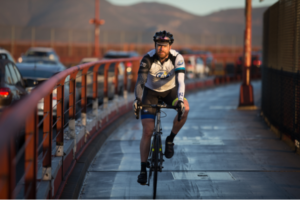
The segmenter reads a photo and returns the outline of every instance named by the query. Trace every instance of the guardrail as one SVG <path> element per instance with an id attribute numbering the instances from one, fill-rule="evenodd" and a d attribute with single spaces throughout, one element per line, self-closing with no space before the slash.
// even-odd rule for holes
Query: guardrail
<path id="1" fill-rule="evenodd" d="M 0 120 L 0 157 L 2 163 L 0 169 L 0 198 L 16 198 L 18 193 L 24 189 L 24 198 L 36 198 L 36 193 L 42 180 L 51 180 L 52 142 L 56 142 L 56 156 L 63 157 L 64 148 L 64 117 L 67 112 L 69 113 L 69 121 L 68 125 L 73 135 L 75 130 L 75 125 L 76 103 L 75 98 L 76 76 L 79 71 L 82 73 L 81 78 L 81 108 L 82 125 L 86 125 L 86 118 L 87 98 L 86 94 L 87 88 L 87 73 L 90 67 L 93 67 L 93 114 L 98 108 L 98 97 L 97 92 L 98 82 L 97 78 L 98 74 L 98 70 L 101 65 L 105 65 L 104 76 L 104 103 L 108 101 L 108 71 L 111 64 L 115 65 L 115 75 L 114 79 L 115 85 L 115 94 L 118 94 L 118 66 L 120 62 L 126 63 L 131 62 L 133 76 L 131 85 L 135 85 L 136 76 L 139 65 L 140 58 L 132 58 L 128 59 L 120 59 L 108 60 L 85 64 L 73 67 L 61 72 L 50 78 L 32 91 L 29 95 L 12 107 L 4 112 Z M 16 155 L 14 141 L 17 136 L 18 132 L 25 126 L 25 141 L 20 151 Z M 69 86 L 70 84 L 69 99 L 69 105 L 68 109 L 64 109 L 64 92 L 65 78 L 70 75 Z M 16 164 L 23 158 L 25 165 L 24 174 L 17 184 L 15 183 L 16 175 Z M 44 100 L 44 116 L 40 123 L 38 120 L 37 103 L 43 98 Z M 52 96 L 53 89 L 57 89 L 57 99 L 56 110 L 57 120 L 53 123 L 53 104 L 53 94 Z M 42 176 L 38 178 L 38 154 L 42 149 Z M 43 124 L 43 138 L 41 144 L 38 146 L 38 128 Z M 124 94 L 126 99 L 128 75 L 125 68 L 124 79 Z M 53 137 L 53 130 L 56 126 L 56 137 Z M 125 67 L 129 66 L 125 63 Z"/>
<path id="2" fill-rule="evenodd" d="M 59 197 L 66 181 L 65 178 L 75 165 L 72 161 L 76 157 L 80 157 L 85 148 L 94 137 L 101 131 L 99 122 L 97 121 L 91 133 L 87 129 L 87 78 L 90 69 L 93 68 L 91 72 L 93 77 L 92 86 L 93 94 L 92 111 L 93 117 L 97 118 L 99 110 L 98 99 L 98 71 L 99 67 L 104 66 L 104 95 L 103 108 L 107 107 L 108 100 L 109 80 L 109 67 L 114 66 L 114 92 L 117 97 L 118 93 L 118 66 L 121 62 L 125 63 L 125 70 L 123 83 L 124 99 L 128 96 L 127 82 L 128 84 L 127 63 L 131 63 L 132 72 L 131 85 L 129 91 L 133 92 L 141 57 L 137 58 L 106 60 L 75 66 L 57 74 L 46 81 L 36 88 L 26 97 L 4 112 L 0 119 L 0 157 L 2 164 L 0 167 L 0 198 L 4 199 L 13 198 L 37 198 L 38 189 L 43 187 L 43 182 L 53 183 L 46 188 L 47 196 L 44 198 L 50 198 Z M 63 154 L 66 150 L 66 140 L 64 136 L 65 129 L 68 129 L 70 136 L 76 140 L 76 118 L 75 120 L 77 103 L 81 103 L 81 121 L 80 123 L 84 130 L 84 137 L 79 141 L 75 141 L 73 153 Z M 203 81 L 195 81 L 191 80 L 186 86 L 186 90 L 195 89 L 220 83 L 238 80 L 236 74 L 230 79 L 224 66 L 225 75 L 216 77 L 212 79 Z M 25 137 L 25 141 L 20 150 L 16 153 L 15 140 L 20 130 L 24 130 Z M 81 73 L 81 97 L 76 103 L 76 80 L 79 70 Z M 69 104 L 68 108 L 64 108 L 64 86 L 67 82 L 70 86 L 69 97 Z M 54 170 L 53 163 L 55 158 L 60 158 L 57 165 L 62 166 L 56 173 L 61 177 L 58 179 L 53 179 L 52 174 Z M 43 119 L 39 121 L 37 109 L 37 103 L 44 98 Z M 17 163 L 23 161 L 23 173 L 16 184 L 16 179 Z M 206 63 L 206 57 L 197 55 L 185 55 L 185 60 L 193 56 L 192 60 L 201 57 Z M 39 144 L 39 129 L 42 125 L 43 138 Z M 56 89 L 56 105 L 53 105 L 53 90 Z M 53 122 L 53 108 L 56 107 L 56 120 Z M 69 114 L 69 121 L 65 125 L 65 114 Z M 127 106 L 123 113 L 131 109 L 128 106 L 132 102 L 128 102 Z M 69 82 L 65 80 L 67 76 L 70 76 Z M 116 111 L 114 119 L 119 116 Z M 211 69 L 214 70 L 214 63 L 212 63 Z M 59 185 L 59 187 L 54 188 L 53 185 Z"/>

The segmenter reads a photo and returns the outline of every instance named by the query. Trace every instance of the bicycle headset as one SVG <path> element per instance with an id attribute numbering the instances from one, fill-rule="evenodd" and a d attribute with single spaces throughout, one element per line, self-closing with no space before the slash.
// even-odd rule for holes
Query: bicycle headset
<path id="1" fill-rule="evenodd" d="M 153 40 L 155 43 L 159 41 L 164 42 L 169 42 L 170 45 L 172 45 L 174 41 L 173 34 L 169 33 L 171 32 L 166 32 L 165 30 L 163 31 L 156 32 L 154 36 L 153 35 Z"/>

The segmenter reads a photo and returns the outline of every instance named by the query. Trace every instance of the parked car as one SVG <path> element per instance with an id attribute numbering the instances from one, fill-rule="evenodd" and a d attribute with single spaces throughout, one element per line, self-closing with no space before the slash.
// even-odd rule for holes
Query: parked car
<path id="1" fill-rule="evenodd" d="M 32 47 L 24 54 L 18 59 L 18 62 L 21 63 L 28 57 L 38 57 L 54 61 L 59 62 L 60 62 L 59 58 L 55 51 L 51 48 L 41 47 Z"/>
<path id="2" fill-rule="evenodd" d="M 18 69 L 15 65 L 9 58 L 6 53 L 0 53 L 0 115 L 3 110 L 4 109 L 13 104 L 28 94 L 25 88 L 25 84 L 22 79 L 22 75 L 20 73 Z"/>
<path id="3" fill-rule="evenodd" d="M 2 54 L 3 56 L 3 54 L 7 55 L 7 58 L 14 63 L 15 63 L 15 61 L 11 54 L 6 50 L 2 48 L 0 48 L 0 54 Z"/>
<path id="4" fill-rule="evenodd" d="M 63 65 L 59 65 L 54 61 L 47 59 L 43 59 L 39 58 L 36 63 L 31 60 L 29 61 L 31 62 L 26 62 L 18 63 L 17 66 L 21 74 L 26 85 L 26 89 L 29 93 L 36 87 L 56 74 L 66 69 Z M 64 107 L 66 110 L 69 106 L 69 81 L 70 77 L 69 76 L 65 78 L 64 93 Z M 53 106 L 53 116 L 56 116 L 57 105 L 57 89 L 53 89 L 53 100 L 52 102 Z M 44 107 L 44 99 L 41 99 L 38 104 L 38 113 L 39 117 L 44 115 L 43 111 Z M 76 102 L 80 99 L 78 90 L 76 87 Z M 65 116 L 66 117 L 68 116 L 68 112 Z"/>

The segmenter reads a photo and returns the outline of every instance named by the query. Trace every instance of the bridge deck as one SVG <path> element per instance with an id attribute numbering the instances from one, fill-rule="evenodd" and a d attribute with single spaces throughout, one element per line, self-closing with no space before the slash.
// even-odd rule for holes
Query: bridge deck
<path id="1" fill-rule="evenodd" d="M 175 139 L 175 156 L 171 159 L 165 159 L 163 172 L 159 173 L 157 198 L 161 199 L 166 198 L 194 198 L 238 198 L 242 199 L 247 198 L 300 198 L 300 162 L 299 155 L 295 154 L 289 147 L 275 136 L 264 122 L 259 110 L 253 111 L 245 111 L 237 110 L 240 83 L 221 86 L 187 95 L 191 108 L 187 122 Z M 120 199 L 127 198 L 139 199 L 152 198 L 152 187 L 142 186 L 137 183 L 137 179 L 140 169 L 139 145 L 141 137 L 142 126 L 140 122 L 133 117 L 129 119 L 109 137 L 95 157 L 87 172 L 83 185 L 80 192 L 79 198 L 116 198 Z M 175 112 L 167 110 L 167 117 L 162 119 L 163 131 L 163 141 L 170 132 Z M 261 91 L 261 82 L 253 82 L 256 105 L 260 107 Z"/>

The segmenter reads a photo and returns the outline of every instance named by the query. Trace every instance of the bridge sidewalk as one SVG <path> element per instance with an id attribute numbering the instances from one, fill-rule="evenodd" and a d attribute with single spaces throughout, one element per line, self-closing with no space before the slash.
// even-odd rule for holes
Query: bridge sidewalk
<path id="1" fill-rule="evenodd" d="M 165 159 L 163 172 L 159 173 L 157 199 L 167 198 L 177 199 L 190 198 L 196 199 L 205 198 L 237 198 L 241 199 L 250 198 L 258 199 L 263 198 L 300 198 L 300 157 L 291 150 L 285 143 L 278 139 L 264 122 L 259 110 L 249 111 L 237 110 L 239 91 L 240 84 L 229 84 L 189 94 L 187 97 L 191 108 L 186 124 L 175 139 L 175 156 L 171 159 Z M 137 178 L 140 168 L 139 144 L 141 137 L 142 127 L 140 121 L 135 119 L 133 115 L 111 134 L 96 155 L 88 169 L 78 198 L 110 198 L 119 199 L 128 198 L 137 199 L 152 198 L 152 187 L 142 186 L 137 183 Z M 167 110 L 166 117 L 162 119 L 163 131 L 163 140 L 170 133 L 175 112 Z M 261 82 L 253 82 L 255 102 L 260 108 L 261 90 Z"/>

